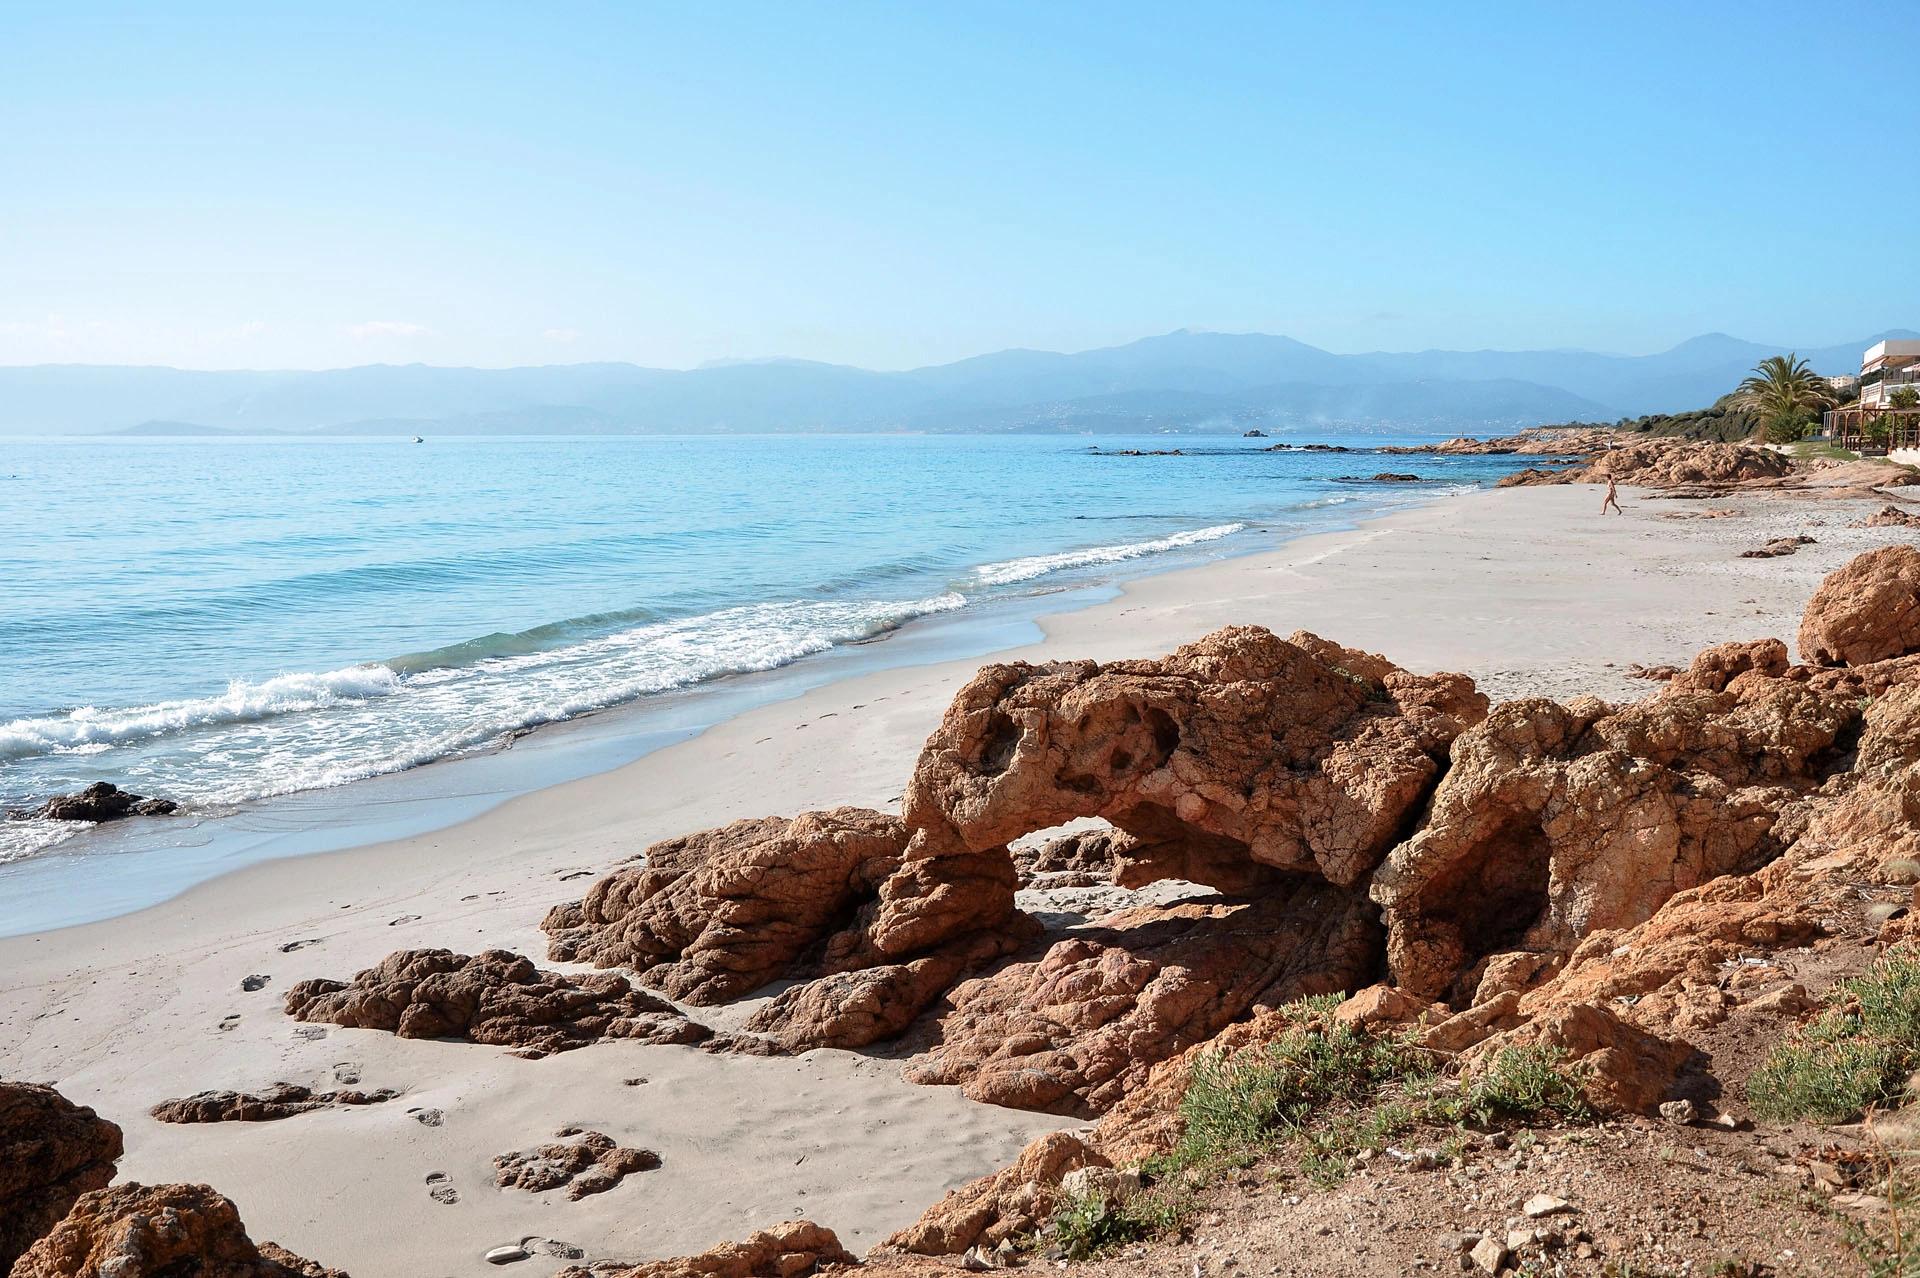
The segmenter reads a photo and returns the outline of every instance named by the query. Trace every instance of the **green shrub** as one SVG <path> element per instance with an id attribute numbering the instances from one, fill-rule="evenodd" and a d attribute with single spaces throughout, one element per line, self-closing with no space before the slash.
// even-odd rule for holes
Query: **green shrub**
<path id="1" fill-rule="evenodd" d="M 1123 1202 L 1112 1203 L 1097 1195 L 1074 1198 L 1056 1211 L 1049 1229 L 1052 1241 L 1066 1259 L 1084 1260 L 1169 1230 L 1177 1220 L 1179 1208 L 1166 1200 L 1138 1193 Z"/>
<path id="2" fill-rule="evenodd" d="M 1181 1107 L 1185 1133 L 1172 1158 L 1179 1167 L 1245 1163 L 1281 1139 L 1300 1133 L 1317 1114 L 1336 1102 L 1358 1103 L 1370 1099 L 1381 1083 L 1428 1070 L 1424 1055 L 1401 1036 L 1377 1036 L 1330 1018 L 1331 1005 L 1319 1000 L 1290 1006 L 1294 1021 L 1275 1041 L 1232 1057 L 1208 1056 L 1197 1062 Z"/>
<path id="3" fill-rule="evenodd" d="M 1774 1120 L 1806 1119 L 1822 1123 L 1845 1122 L 1899 1099 L 1908 1077 L 1920 1063 L 1920 955 L 1902 949 L 1884 956 L 1867 975 L 1843 983 L 1828 996 L 1826 1009 L 1772 1052 L 1748 1081 L 1748 1097 L 1757 1115 Z"/>
<path id="4" fill-rule="evenodd" d="M 1784 415 L 1769 419 L 1766 428 L 1766 438 L 1768 442 L 1776 444 L 1790 444 L 1805 438 L 1811 424 L 1806 418 L 1798 415 Z"/>
<path id="5" fill-rule="evenodd" d="M 1484 1070 L 1465 1084 L 1457 1095 L 1440 1103 L 1441 1112 L 1452 1120 L 1482 1127 L 1549 1119 L 1579 1122 L 1591 1120 L 1593 1111 L 1585 1099 L 1578 1074 L 1563 1067 L 1564 1054 L 1557 1048 L 1544 1044 L 1502 1048 Z"/>

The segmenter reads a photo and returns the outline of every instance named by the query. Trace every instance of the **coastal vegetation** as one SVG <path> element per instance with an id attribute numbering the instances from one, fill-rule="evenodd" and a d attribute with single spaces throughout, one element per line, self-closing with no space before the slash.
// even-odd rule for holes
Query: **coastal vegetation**
<path id="1" fill-rule="evenodd" d="M 1825 1009 L 1768 1056 L 1748 1083 L 1749 1098 L 1757 1115 L 1780 1121 L 1848 1122 L 1871 1110 L 1902 1102 L 1910 1075 L 1920 1066 L 1920 954 L 1906 948 L 1886 955 L 1864 976 L 1842 982 L 1827 998 Z"/>
<path id="2" fill-rule="evenodd" d="M 1814 372 L 1810 364 L 1796 355 L 1775 355 L 1762 360 L 1734 392 L 1736 402 L 1759 413 L 1766 441 L 1776 443 L 1789 443 L 1802 437 L 1810 423 L 1818 419 L 1819 412 L 1834 402 L 1831 386 L 1826 378 Z"/>
<path id="3" fill-rule="evenodd" d="M 1061 1255 L 1078 1260 L 1173 1230 L 1192 1213 L 1198 1192 L 1228 1173 L 1272 1163 L 1276 1177 L 1295 1172 L 1316 1190 L 1344 1183 L 1359 1163 L 1381 1157 L 1432 1166 L 1459 1162 L 1466 1135 L 1538 1123 L 1586 1123 L 1597 1116 L 1582 1092 L 1582 1070 L 1549 1045 L 1503 1047 L 1479 1070 L 1449 1077 L 1442 1056 L 1422 1045 L 1418 1032 L 1403 1027 L 1377 1031 L 1336 1017 L 1340 995 L 1304 998 L 1279 1009 L 1285 1027 L 1269 1041 L 1234 1053 L 1207 1053 L 1198 1060 L 1178 1104 L 1181 1135 L 1168 1153 L 1146 1160 L 1141 1169 L 1144 1189 L 1129 1196 L 1093 1193 L 1072 1196 L 1056 1214 L 1046 1240 Z M 1427 1133 L 1433 1145 L 1408 1152 L 1391 1143 L 1414 1132 Z"/>

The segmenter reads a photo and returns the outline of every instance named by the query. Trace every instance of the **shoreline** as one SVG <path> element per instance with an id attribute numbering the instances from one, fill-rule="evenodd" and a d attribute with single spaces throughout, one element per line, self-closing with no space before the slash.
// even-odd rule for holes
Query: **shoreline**
<path id="1" fill-rule="evenodd" d="M 1046 639 L 1045 618 L 1110 601 L 1129 583 L 1263 554 L 1312 538 L 1350 534 L 1374 523 L 1467 495 L 1455 487 L 1389 503 L 1315 532 L 1251 525 L 1264 544 L 1234 550 L 1212 541 L 1174 548 L 1165 563 L 1159 555 L 1097 566 L 1111 575 L 1095 580 L 1068 578 L 1049 588 L 983 600 L 967 609 L 918 616 L 866 639 L 843 643 L 768 669 L 734 673 L 520 730 L 493 744 L 331 786 L 262 797 L 169 818 L 110 824 L 78 832 L 39 852 L 0 866 L 0 939 L 110 921 L 165 903 L 204 883 L 272 860 L 345 851 L 434 834 L 483 817 L 501 804 L 555 786 L 612 772 L 755 710 L 797 699 L 832 683 L 900 667 L 984 660 Z M 72 906 L 92 891 L 94 905 Z M 118 873 L 103 883 L 111 858 Z"/>
<path id="2" fill-rule="evenodd" d="M 721 1058 L 689 1049 L 613 1043 L 530 1063 L 488 1048 L 341 1029 L 302 1038 L 277 1006 L 289 985 L 311 976 L 344 977 L 398 949 L 503 947 L 543 959 L 542 914 L 654 840 L 747 817 L 847 804 L 893 809 L 921 742 L 978 659 L 866 671 L 746 712 L 620 768 L 512 798 L 474 821 L 388 843 L 259 863 L 201 884 L 165 903 L 108 921 L 0 940 L 0 1041 L 10 1044 L 2 1073 L 51 1082 L 126 1128 L 125 1179 L 212 1181 L 235 1199 L 253 1232 L 361 1275 L 488 1272 L 480 1253 L 522 1233 L 567 1239 L 596 1258 L 683 1254 L 793 1215 L 814 1218 L 863 1251 L 955 1185 L 1005 1163 L 1031 1134 L 1073 1123 L 970 1104 L 949 1088 L 908 1087 L 890 1055 L 819 1051 L 792 1058 Z M 1040 640 L 995 656 L 1034 660 L 1158 655 L 1227 623 L 1304 628 L 1419 670 L 1464 669 L 1497 701 L 1521 695 L 1639 697 L 1653 687 L 1625 675 L 1629 663 L 1681 662 L 1714 641 L 1793 635 L 1801 606 L 1821 577 L 1860 550 L 1902 539 L 1896 529 L 1849 530 L 1863 502 L 1801 502 L 1745 493 L 1713 499 L 1739 518 L 1665 519 L 1696 507 L 1623 489 L 1628 518 L 1598 521 L 1594 489 L 1564 486 L 1478 491 L 1254 553 L 1130 580 L 1111 600 L 1046 618 Z M 492 1188 L 488 1160 L 576 1122 L 661 1151 L 665 1165 L 638 1188 L 570 1204 Z M 319 1081 L 350 1061 L 370 1086 L 404 1089 L 390 1105 L 299 1116 L 299 1160 L 272 1123 L 167 1129 L 145 1117 L 148 1105 L 203 1089 Z M 1818 538 L 1792 559 L 1742 560 L 1737 553 L 1790 529 Z M 431 1170 L 452 1175 L 463 1199 L 450 1207 L 429 1200 L 422 1178 Z M 423 1127 L 406 1108 L 441 1109 L 444 1126 Z M 241 992 L 242 976 L 267 975 L 265 990 Z M 541 1258 L 523 1271 L 546 1275 L 559 1265 Z"/>

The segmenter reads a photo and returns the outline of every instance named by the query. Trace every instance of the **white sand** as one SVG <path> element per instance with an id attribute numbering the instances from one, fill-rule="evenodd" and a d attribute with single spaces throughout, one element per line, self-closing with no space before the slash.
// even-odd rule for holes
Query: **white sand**
<path id="1" fill-rule="evenodd" d="M 208 1181 L 237 1201 L 252 1233 L 364 1278 L 490 1273 L 481 1253 L 527 1234 L 561 1238 L 597 1257 L 637 1258 L 693 1250 L 796 1214 L 833 1226 L 857 1250 L 911 1220 L 944 1190 L 997 1166 L 1055 1119 L 972 1105 L 953 1091 L 904 1085 L 895 1062 L 830 1051 L 784 1060 L 717 1058 L 692 1049 L 613 1043 L 529 1063 L 492 1048 L 333 1029 L 312 1040 L 278 1010 L 287 987 L 311 975 L 345 977 L 400 947 L 508 948 L 542 958 L 542 913 L 587 886 L 567 872 L 604 869 L 658 838 L 747 816 L 838 804 L 895 805 L 922 739 L 977 661 L 869 673 L 745 715 L 618 771 L 531 794 L 457 828 L 379 846 L 257 865 L 120 920 L 0 942 L 0 1075 L 54 1083 L 127 1129 L 126 1179 Z M 1701 502 L 1627 498 L 1626 518 L 1597 518 L 1598 491 L 1580 486 L 1481 492 L 1237 559 L 1137 581 L 1110 603 L 1048 620 L 1046 641 L 1008 657 L 1108 657 L 1156 655 L 1226 623 L 1310 629 L 1421 669 L 1467 670 L 1493 694 L 1642 696 L 1650 686 L 1623 676 L 1628 662 L 1681 662 L 1709 642 L 1791 634 L 1817 580 L 1858 551 L 1912 535 L 1843 527 L 1877 504 L 1752 497 Z M 585 1125 L 661 1153 L 665 1166 L 581 1203 L 492 1187 L 491 1157 L 547 1140 L 563 1124 Z M 355 1062 L 366 1087 L 404 1087 L 406 1096 L 381 1107 L 320 1112 L 272 1124 L 164 1127 L 145 1116 L 152 1103 L 207 1088 L 326 1083 L 338 1063 Z M 1737 551 L 1797 531 L 1819 539 L 1791 559 L 1740 560 Z M 462 1201 L 446 1207 L 427 1198 L 426 1175 L 448 1174 Z M 1661 518 L 1706 508 L 1743 510 L 1727 520 Z M 538 1257 L 512 1272 L 544 1275 L 562 1262 Z M 445 1112 L 436 1128 L 408 1116 L 422 1106 Z M 263 992 L 240 991 L 251 972 L 273 978 Z M 289 954 L 277 947 L 306 937 L 318 942 Z"/>

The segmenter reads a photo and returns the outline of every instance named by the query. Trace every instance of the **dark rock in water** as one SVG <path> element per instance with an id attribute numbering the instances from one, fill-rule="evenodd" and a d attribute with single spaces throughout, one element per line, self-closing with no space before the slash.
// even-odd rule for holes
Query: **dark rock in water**
<path id="1" fill-rule="evenodd" d="M 1243 438 L 1267 438 L 1266 433 L 1258 429 L 1252 429 L 1243 433 Z"/>
<path id="2" fill-rule="evenodd" d="M 12 818 L 96 822 L 107 822 L 130 816 L 160 816 L 174 813 L 178 806 L 171 800 L 145 797 L 122 790 L 109 782 L 97 782 L 80 791 L 51 798 L 39 808 L 30 811 L 18 810 L 8 813 Z"/>
<path id="3" fill-rule="evenodd" d="M 0 1081 L 0 1273 L 9 1272 L 22 1254 L 56 1225 L 82 1195 L 109 1184 L 123 1147 L 121 1129 L 86 1107 L 74 1105 L 49 1086 Z"/>
<path id="4" fill-rule="evenodd" d="M 1380 472 L 1371 476 L 1347 475 L 1338 477 L 1338 482 L 1359 483 L 1371 482 L 1382 483 L 1403 483 L 1422 482 L 1422 477 L 1414 473 L 1391 472 Z"/>

